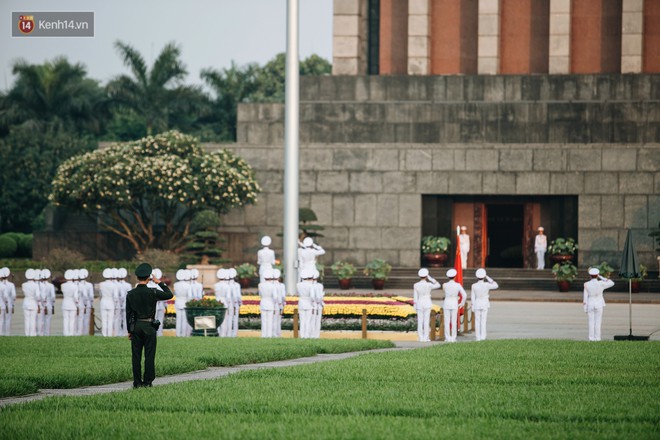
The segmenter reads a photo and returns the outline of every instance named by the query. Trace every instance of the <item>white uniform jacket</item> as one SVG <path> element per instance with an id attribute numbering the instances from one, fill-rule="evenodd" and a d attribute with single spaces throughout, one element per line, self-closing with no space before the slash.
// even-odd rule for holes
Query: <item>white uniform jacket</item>
<path id="1" fill-rule="evenodd" d="M 481 280 L 476 283 L 472 284 L 471 289 L 471 296 L 472 310 L 486 310 L 490 307 L 489 304 L 489 291 L 493 290 L 498 288 L 498 284 L 492 280 L 484 281 L 486 280 Z"/>
<path id="2" fill-rule="evenodd" d="M 277 288 L 276 284 L 270 281 L 266 281 L 258 284 L 258 289 L 260 300 L 260 311 L 274 311 L 276 307 L 275 306 L 275 297 L 277 294 Z"/>
<path id="3" fill-rule="evenodd" d="M 453 280 L 443 284 L 443 289 L 445 293 L 445 297 L 443 307 L 448 310 L 456 310 L 463 305 L 466 299 L 466 293 L 463 287 L 458 283 Z M 462 299 L 459 305 L 459 293 L 462 293 Z"/>
<path id="4" fill-rule="evenodd" d="M 314 294 L 315 285 L 310 281 L 303 281 L 298 283 L 297 284 L 297 290 L 299 298 L 298 301 L 298 310 L 311 310 L 313 307 L 312 298 Z"/>
<path id="5" fill-rule="evenodd" d="M 608 279 L 602 278 L 603 279 L 594 278 L 584 284 L 583 302 L 586 306 L 587 311 L 590 310 L 597 309 L 605 307 L 605 303 L 603 295 L 604 290 L 613 286 L 614 282 Z"/>
<path id="6" fill-rule="evenodd" d="M 417 310 L 430 309 L 432 305 L 431 296 L 431 292 L 432 290 L 441 288 L 441 284 L 432 278 L 428 279 L 430 280 L 424 279 L 414 284 L 414 308 Z"/>

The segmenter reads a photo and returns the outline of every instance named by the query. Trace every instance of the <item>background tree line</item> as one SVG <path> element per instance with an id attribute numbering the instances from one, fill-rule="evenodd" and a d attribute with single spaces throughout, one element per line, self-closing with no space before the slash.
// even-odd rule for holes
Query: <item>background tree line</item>
<path id="1" fill-rule="evenodd" d="M 63 56 L 39 65 L 18 61 L 12 66 L 16 80 L 10 89 L 0 94 L 0 231 L 28 232 L 41 227 L 53 176 L 60 163 L 73 156 L 96 149 L 99 141 L 121 141 L 132 140 L 173 129 L 196 136 L 202 141 L 231 142 L 236 140 L 236 111 L 239 102 L 284 102 L 285 54 L 279 54 L 262 66 L 255 63 L 239 66 L 234 63 L 228 68 L 220 69 L 206 68 L 201 73 L 202 85 L 185 84 L 187 70 L 181 59 L 181 49 L 174 43 L 167 43 L 150 67 L 139 51 L 118 40 L 114 45 L 129 72 L 116 77 L 104 85 L 88 76 L 83 64 L 72 64 Z M 315 55 L 300 62 L 300 75 L 331 73 L 331 63 Z"/>

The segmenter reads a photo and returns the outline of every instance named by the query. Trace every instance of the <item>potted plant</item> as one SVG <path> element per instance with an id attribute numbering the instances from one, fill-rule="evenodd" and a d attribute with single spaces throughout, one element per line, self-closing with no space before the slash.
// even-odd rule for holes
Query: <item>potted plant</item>
<path id="1" fill-rule="evenodd" d="M 452 241 L 446 237 L 432 236 L 430 235 L 422 237 L 421 244 L 421 252 L 427 266 L 432 267 L 442 267 L 445 265 L 448 258 L 447 251 Z"/>
<path id="2" fill-rule="evenodd" d="M 631 281 L 631 292 L 634 293 L 639 293 L 641 288 L 641 281 L 648 276 L 648 272 L 646 266 L 642 264 L 641 263 L 639 267 L 640 275 L 638 278 L 632 278 Z"/>
<path id="3" fill-rule="evenodd" d="M 350 288 L 353 275 L 356 273 L 356 269 L 351 263 L 343 261 L 339 261 L 334 263 L 331 267 L 334 275 L 337 276 L 340 288 L 345 290 Z"/>
<path id="4" fill-rule="evenodd" d="M 381 259 L 375 259 L 366 265 L 363 272 L 363 274 L 372 278 L 372 284 L 375 290 L 382 290 L 390 272 L 392 268 L 385 260 Z"/>
<path id="5" fill-rule="evenodd" d="M 577 267 L 568 261 L 561 263 L 557 263 L 552 267 L 552 272 L 555 276 L 558 286 L 560 292 L 568 292 L 571 283 L 577 276 Z"/>
<path id="6" fill-rule="evenodd" d="M 237 273 L 238 282 L 239 282 L 242 288 L 249 288 L 251 281 L 251 279 L 254 278 L 257 272 L 257 269 L 255 265 L 249 263 L 245 263 L 240 265 L 235 268 Z"/>
<path id="7" fill-rule="evenodd" d="M 572 261 L 576 252 L 578 248 L 577 244 L 573 238 L 565 238 L 559 237 L 551 242 L 550 246 L 548 247 L 548 251 L 550 255 L 550 259 L 555 263 L 559 263 L 567 261 Z"/>
<path id="8" fill-rule="evenodd" d="M 225 317 L 226 312 L 226 308 L 223 303 L 211 298 L 204 298 L 200 300 L 191 300 L 186 303 L 185 309 L 187 322 L 193 329 L 192 336 L 218 336 L 217 329 L 222 323 Z M 202 329 L 195 329 L 195 317 L 199 317 L 202 316 L 215 316 L 215 328 L 211 328 L 206 330 Z"/>
<path id="9" fill-rule="evenodd" d="M 600 265 L 596 266 L 595 266 L 599 271 L 601 276 L 602 276 L 609 279 L 611 275 L 614 271 L 614 268 L 609 265 L 606 261 L 603 261 Z"/>

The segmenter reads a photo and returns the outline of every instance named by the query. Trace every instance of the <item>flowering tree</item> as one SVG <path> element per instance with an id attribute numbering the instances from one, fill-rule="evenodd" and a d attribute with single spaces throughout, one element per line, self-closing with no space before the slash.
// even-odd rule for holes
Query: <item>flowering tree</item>
<path id="1" fill-rule="evenodd" d="M 212 209 L 219 213 L 226 213 L 230 208 L 254 203 L 260 188 L 254 177 L 251 167 L 242 159 L 225 150 L 208 153 L 204 152 L 197 139 L 174 131 L 165 133 L 95 151 L 69 159 L 59 167 L 52 184 L 51 201 L 58 205 L 74 208 L 92 214 L 98 214 L 99 223 L 105 228 L 128 240 L 138 253 L 154 247 L 178 251 L 183 248 L 195 213 L 205 209 Z"/>

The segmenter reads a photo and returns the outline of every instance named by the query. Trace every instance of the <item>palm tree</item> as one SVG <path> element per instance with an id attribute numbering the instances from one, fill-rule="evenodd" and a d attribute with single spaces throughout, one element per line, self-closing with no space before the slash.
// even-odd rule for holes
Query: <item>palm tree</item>
<path id="1" fill-rule="evenodd" d="M 13 72 L 17 77 L 15 84 L 6 94 L 0 96 L 0 125 L 5 135 L 11 126 L 19 126 L 25 129 L 43 132 L 46 128 L 81 134 L 99 135 L 107 118 L 105 93 L 96 81 L 86 77 L 86 68 L 81 64 L 71 64 L 62 56 L 41 65 L 28 64 L 25 60 L 18 60 L 13 67 Z"/>
<path id="2" fill-rule="evenodd" d="M 195 119 L 195 114 L 204 109 L 205 99 L 199 88 L 183 85 L 183 81 L 188 72 L 180 59 L 181 51 L 172 41 L 165 46 L 150 69 L 141 54 L 128 44 L 118 41 L 114 44 L 126 67 L 130 69 L 132 75 L 121 75 L 110 82 L 106 87 L 115 105 L 126 110 L 130 110 L 143 118 L 146 125 L 146 131 L 148 135 L 166 130 L 173 127 L 184 129 L 186 124 L 192 124 Z"/>

